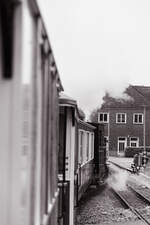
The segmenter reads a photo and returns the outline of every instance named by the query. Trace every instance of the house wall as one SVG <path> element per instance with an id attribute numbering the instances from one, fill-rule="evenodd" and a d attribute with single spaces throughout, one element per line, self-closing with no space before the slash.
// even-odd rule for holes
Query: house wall
<path id="1" fill-rule="evenodd" d="M 127 139 L 127 146 L 131 145 L 130 144 L 130 137 L 138 137 L 139 139 L 139 146 L 143 146 L 144 145 L 143 141 L 144 129 L 144 125 L 142 124 L 133 124 L 133 114 L 136 113 L 143 113 L 144 115 L 144 109 L 143 107 L 139 108 L 141 107 L 137 108 L 130 108 L 126 109 L 122 108 L 120 109 L 116 108 L 107 110 L 106 109 L 99 111 L 102 112 L 109 112 L 109 125 L 108 123 L 104 123 L 104 127 L 105 129 L 104 134 L 105 136 L 109 136 L 109 155 L 112 156 L 117 155 L 118 143 L 118 137 L 126 137 Z M 150 140 L 149 136 L 150 132 L 150 109 L 146 109 L 145 118 L 145 144 L 146 146 L 150 146 Z M 124 124 L 120 124 L 116 123 L 116 113 L 126 113 L 126 123 Z"/>
<path id="2" fill-rule="evenodd" d="M 146 120 L 145 125 L 146 123 L 145 128 L 145 142 L 146 146 L 150 146 L 150 109 L 146 109 Z"/>

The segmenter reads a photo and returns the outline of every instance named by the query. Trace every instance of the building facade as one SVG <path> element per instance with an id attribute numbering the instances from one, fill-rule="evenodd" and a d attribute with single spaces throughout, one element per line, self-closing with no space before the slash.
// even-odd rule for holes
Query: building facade
<path id="1" fill-rule="evenodd" d="M 112 156 L 116 155 L 121 156 L 125 154 L 126 149 L 130 149 L 131 152 L 136 149 L 140 149 L 142 151 L 147 151 L 150 147 L 150 87 L 140 86 L 130 86 L 125 90 L 126 99 L 116 99 L 109 96 L 105 99 L 105 101 L 102 106 L 98 112 L 97 117 L 98 122 L 104 124 L 105 130 L 105 137 L 109 154 Z"/>

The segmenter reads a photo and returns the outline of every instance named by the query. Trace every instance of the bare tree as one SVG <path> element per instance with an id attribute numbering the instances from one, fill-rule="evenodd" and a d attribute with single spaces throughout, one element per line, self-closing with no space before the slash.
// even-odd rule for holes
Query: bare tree
<path id="1" fill-rule="evenodd" d="M 79 118 L 84 121 L 86 116 L 85 115 L 84 111 L 80 108 L 79 109 Z"/>

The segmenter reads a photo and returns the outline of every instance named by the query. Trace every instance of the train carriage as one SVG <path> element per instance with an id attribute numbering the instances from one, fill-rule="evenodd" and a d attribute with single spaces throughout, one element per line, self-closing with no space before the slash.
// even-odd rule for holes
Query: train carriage
<path id="1" fill-rule="evenodd" d="M 106 139 L 104 135 L 104 125 L 99 123 L 95 123 L 89 122 L 89 124 L 95 127 L 94 132 L 94 170 L 95 182 L 99 182 L 103 181 L 103 180 L 107 174 L 107 154 L 108 156 L 106 145 L 107 144 Z"/>
<path id="2" fill-rule="evenodd" d="M 1 0 L 0 3 L 0 103 L 1 107 L 0 114 L 0 163 L 1 167 L 0 172 L 1 181 L 0 202 L 0 223 L 4 225 L 12 224 L 13 225 L 36 225 L 57 224 L 57 206 L 59 191 L 58 192 L 57 178 L 58 126 L 58 93 L 63 90 L 50 43 L 38 6 L 34 0 L 30 1 L 26 0 Z"/>
<path id="3" fill-rule="evenodd" d="M 34 0 L 0 0 L 0 102 L 1 106 L 0 115 L 0 164 L 1 168 L 0 173 L 1 180 L 0 203 L 0 222 L 4 225 L 10 224 L 15 225 L 73 225 L 75 221 L 75 207 L 90 183 L 92 182 L 94 169 L 93 162 L 95 155 L 94 147 L 96 126 L 85 122 L 81 119 L 79 109 L 75 100 L 59 94 L 63 89 L 51 46 L 37 2 Z"/>
<path id="4" fill-rule="evenodd" d="M 95 127 L 79 119 L 78 120 L 78 168 L 77 172 L 78 176 L 78 201 L 79 201 L 83 194 L 87 189 L 88 187 L 92 182 L 94 178 L 94 133 Z"/>
<path id="5" fill-rule="evenodd" d="M 60 208 L 59 217 L 60 223 L 64 225 L 73 225 L 74 223 L 74 217 L 75 195 L 75 188 L 74 184 L 75 180 L 75 157 L 76 135 L 76 124 L 77 104 L 75 100 L 61 93 L 59 100 L 60 105 L 60 109 L 59 126 L 59 156 L 58 158 L 59 162 L 58 166 L 59 170 L 59 180 L 60 194 L 61 192 L 60 199 L 61 199 L 59 203 Z"/>
<path id="6" fill-rule="evenodd" d="M 92 182 L 95 177 L 94 172 L 94 135 L 96 127 L 82 120 L 80 114 L 77 104 L 75 100 L 61 93 L 59 100 L 60 106 L 59 129 L 60 127 L 59 136 L 59 179 L 60 193 L 61 193 L 59 201 L 59 216 L 60 224 L 67 225 L 73 225 L 75 221 L 75 208 L 78 204 L 79 201 L 88 187 Z"/>

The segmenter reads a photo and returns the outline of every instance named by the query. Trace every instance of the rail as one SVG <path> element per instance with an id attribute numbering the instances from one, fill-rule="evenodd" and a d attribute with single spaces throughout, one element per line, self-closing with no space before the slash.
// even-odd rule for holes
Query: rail
<path id="1" fill-rule="evenodd" d="M 137 217 L 138 218 L 143 222 L 145 223 L 143 224 L 147 224 L 150 225 L 150 221 L 145 218 L 140 212 L 138 209 L 136 209 L 132 206 L 130 204 L 119 192 L 112 188 L 111 188 L 114 193 L 118 198 L 122 204 L 123 206 L 124 204 L 125 208 L 127 208 L 131 210 Z M 141 195 L 140 196 L 138 192 L 138 195 L 140 198 L 141 199 L 145 202 L 149 204 L 150 204 L 150 201 Z M 132 191 L 135 191 L 137 193 L 133 188 L 132 187 Z"/>
<path id="2" fill-rule="evenodd" d="M 146 198 L 143 194 L 136 190 L 131 186 L 128 184 L 127 183 L 127 187 L 132 191 L 140 198 L 144 201 L 146 202 L 144 203 L 148 203 L 146 204 L 150 205 L 150 199 Z"/>
<path id="3" fill-rule="evenodd" d="M 117 163 L 110 161 L 108 161 L 108 163 L 112 163 L 113 164 L 119 168 L 127 171 L 131 173 L 133 173 L 132 169 L 126 168 L 122 166 L 117 164 Z"/>

